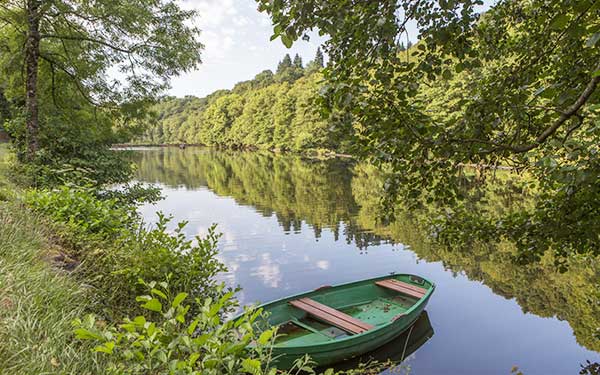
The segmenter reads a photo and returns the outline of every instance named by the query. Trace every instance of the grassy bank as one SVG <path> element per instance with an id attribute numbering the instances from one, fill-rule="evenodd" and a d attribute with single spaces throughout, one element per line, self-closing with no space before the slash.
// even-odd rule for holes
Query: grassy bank
<path id="1" fill-rule="evenodd" d="M 6 177 L 8 165 L 7 161 L 8 155 L 7 144 L 0 144 L 0 219 L 0 343 L 0 374 L 47 374 L 51 373 L 82 374 L 98 373 L 99 369 L 93 354 L 79 343 L 75 342 L 72 334 L 71 321 L 83 314 L 86 309 L 86 298 L 82 286 L 64 272 L 54 268 L 48 260 L 60 250 L 50 240 L 51 236 L 47 220 L 25 208 L 17 197 L 23 192 Z"/>

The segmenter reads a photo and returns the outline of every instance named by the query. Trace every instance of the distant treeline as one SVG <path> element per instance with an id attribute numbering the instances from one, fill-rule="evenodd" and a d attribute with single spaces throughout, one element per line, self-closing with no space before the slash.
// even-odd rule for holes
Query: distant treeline
<path id="1" fill-rule="evenodd" d="M 154 144 L 168 144 L 179 143 L 213 145 L 235 148 L 255 148 L 300 151 L 317 150 L 345 151 L 344 138 L 333 134 L 335 128 L 320 116 L 318 107 L 312 103 L 318 92 L 321 76 L 319 72 L 323 67 L 323 54 L 318 50 L 315 59 L 304 66 L 301 57 L 297 55 L 292 59 L 288 53 L 279 64 L 275 73 L 268 69 L 256 75 L 254 79 L 236 84 L 232 90 L 220 90 L 202 98 L 187 96 L 183 98 L 166 97 L 153 108 L 157 116 L 143 136 L 137 139 L 135 143 Z"/>

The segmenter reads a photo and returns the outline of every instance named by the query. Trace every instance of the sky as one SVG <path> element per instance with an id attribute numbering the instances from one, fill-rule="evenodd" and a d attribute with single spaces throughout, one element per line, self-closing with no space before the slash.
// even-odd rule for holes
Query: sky
<path id="1" fill-rule="evenodd" d="M 315 32 L 308 42 L 299 40 L 288 50 L 279 39 L 270 42 L 273 29 L 269 17 L 264 13 L 258 12 L 255 0 L 181 0 L 182 8 L 198 10 L 199 16 L 193 21 L 201 30 L 200 41 L 206 46 L 201 53 L 202 63 L 197 70 L 182 75 L 173 79 L 170 95 L 181 97 L 187 95 L 204 96 L 220 89 L 230 89 L 238 82 L 251 79 L 257 74 L 266 69 L 275 70 L 278 63 L 286 53 L 290 53 L 292 57 L 297 53 L 302 57 L 305 64 L 314 58 L 317 48 L 323 40 Z"/>
<path id="2" fill-rule="evenodd" d="M 325 40 L 316 33 L 310 34 L 310 41 L 299 40 L 288 50 L 279 39 L 269 41 L 273 31 L 270 19 L 267 14 L 258 12 L 256 0 L 180 0 L 181 6 L 186 9 L 196 9 L 199 16 L 192 22 L 201 29 L 200 39 L 205 48 L 201 53 L 202 63 L 197 70 L 183 74 L 173 79 L 169 95 L 181 97 L 188 95 L 205 96 L 219 89 L 231 89 L 238 82 L 251 79 L 257 74 L 266 69 L 275 70 L 279 62 L 287 52 L 293 57 L 297 53 L 302 57 L 305 64 L 314 58 L 317 47 Z M 409 33 L 413 42 L 416 38 L 417 32 L 415 25 L 409 25 Z M 481 10 L 487 9 L 496 0 L 484 0 L 484 5 Z"/>

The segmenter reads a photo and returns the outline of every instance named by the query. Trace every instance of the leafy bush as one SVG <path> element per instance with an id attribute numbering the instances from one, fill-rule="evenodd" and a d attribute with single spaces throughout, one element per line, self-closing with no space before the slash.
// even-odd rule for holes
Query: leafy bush
<path id="1" fill-rule="evenodd" d="M 223 321 L 219 312 L 232 306 L 232 292 L 227 293 L 217 300 L 207 298 L 202 301 L 197 298 L 186 305 L 191 299 L 186 293 L 172 294 L 167 282 L 142 283 L 149 294 L 137 298 L 147 315 L 125 320 L 123 324 L 106 328 L 102 326 L 92 314 L 81 320 L 74 321 L 76 337 L 83 340 L 92 340 L 98 344 L 93 350 L 109 356 L 107 372 L 111 374 L 196 374 L 211 375 L 251 373 L 256 375 L 277 373 L 275 369 L 269 369 L 270 355 L 268 344 L 272 343 L 275 331 L 267 330 L 259 334 L 252 328 L 261 311 L 249 311 L 236 321 Z M 257 344 L 250 349 L 246 347 L 252 342 Z M 191 310 L 198 312 L 192 316 Z"/>
<path id="2" fill-rule="evenodd" d="M 24 183 L 37 187 L 53 187 L 65 184 L 90 185 L 97 187 L 111 184 L 128 182 L 133 174 L 133 166 L 127 152 L 110 150 L 111 144 L 126 142 L 132 135 L 142 131 L 138 126 L 120 126 L 114 115 L 103 111 L 93 113 L 87 108 L 67 114 L 55 113 L 41 121 L 46 123 L 40 127 L 39 140 L 40 148 L 34 157 L 29 157 L 27 151 L 28 139 L 24 116 L 18 116 L 5 123 L 7 132 L 12 135 L 12 144 L 16 152 L 17 160 L 15 164 L 16 173 Z M 84 107 L 87 103 L 81 103 Z"/>
<path id="3" fill-rule="evenodd" d="M 55 190 L 30 190 L 25 195 L 25 202 L 35 210 L 46 215 L 58 224 L 60 237 L 74 247 L 74 255 L 82 262 L 77 273 L 95 289 L 95 300 L 102 308 L 108 317 L 120 316 L 124 311 L 137 311 L 137 305 L 129 304 L 141 291 L 137 283 L 139 279 L 154 279 L 168 275 L 172 291 L 179 292 L 189 292 L 191 297 L 217 297 L 214 278 L 218 273 L 226 270 L 216 257 L 219 236 L 215 226 L 210 227 L 206 237 L 188 240 L 183 230 L 187 223 L 182 221 L 171 233 L 167 227 L 172 218 L 158 212 L 158 221 L 154 227 L 144 227 L 134 206 L 122 196 L 101 200 L 94 189 L 72 189 L 64 186 Z"/>
<path id="4" fill-rule="evenodd" d="M 173 293 L 188 292 L 191 298 L 217 297 L 219 292 L 214 278 L 217 274 L 226 270 L 225 266 L 216 258 L 218 253 L 217 244 L 221 234 L 216 234 L 216 225 L 211 227 L 206 237 L 202 238 L 198 236 L 193 240 L 188 240 L 183 230 L 188 222 L 180 222 L 173 232 L 169 233 L 167 226 L 171 219 L 158 212 L 158 221 L 153 228 L 140 228 L 136 231 L 132 232 L 110 251 L 105 251 L 100 261 L 106 269 L 110 270 L 98 284 L 98 288 L 106 289 L 104 294 L 115 300 L 110 305 L 124 306 L 123 301 L 132 300 L 140 291 L 137 281 L 141 279 L 153 279 L 168 275 L 170 288 Z M 135 306 L 129 306 L 130 311 L 135 311 Z M 97 262 L 91 267 L 96 267 Z"/>
<path id="5" fill-rule="evenodd" d="M 261 328 L 264 315 L 261 309 L 249 308 L 235 320 L 226 320 L 223 313 L 236 305 L 232 292 L 221 294 L 223 286 L 218 287 L 219 298 L 193 299 L 186 293 L 172 293 L 169 282 L 146 282 L 139 280 L 148 294 L 136 298 L 144 313 L 132 319 L 125 318 L 122 324 L 108 326 L 92 314 L 73 321 L 75 338 L 95 344 L 94 352 L 104 355 L 107 374 L 131 375 L 147 374 L 198 375 L 237 375 L 241 374 L 262 375 L 283 375 L 316 374 L 309 356 L 296 360 L 292 368 L 286 371 L 276 368 L 271 348 L 277 336 L 275 328 L 266 329 Z M 381 363 L 375 361 L 361 364 L 355 369 L 335 373 L 333 369 L 326 369 L 321 375 L 375 375 L 387 368 L 394 367 L 392 362 Z"/>
<path id="6" fill-rule="evenodd" d="M 74 188 L 62 186 L 54 190 L 37 189 L 29 190 L 25 195 L 25 202 L 33 209 L 46 215 L 55 221 L 66 225 L 72 235 L 77 238 L 88 237 L 84 239 L 89 241 L 91 237 L 97 240 L 104 240 L 113 239 L 121 235 L 139 221 L 134 209 L 129 206 L 119 205 L 117 199 L 98 200 L 92 189 Z"/>

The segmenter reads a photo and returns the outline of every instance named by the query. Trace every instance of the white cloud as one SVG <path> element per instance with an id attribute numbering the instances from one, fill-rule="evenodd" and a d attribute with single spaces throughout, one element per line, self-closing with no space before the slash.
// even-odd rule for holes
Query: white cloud
<path id="1" fill-rule="evenodd" d="M 263 253 L 261 259 L 261 263 L 252 274 L 254 276 L 258 276 L 262 279 L 264 284 L 272 288 L 277 288 L 282 279 L 279 265 L 272 261 L 269 253 Z"/>
<path id="2" fill-rule="evenodd" d="M 221 26 L 224 22 L 232 20 L 230 18 L 238 13 L 235 2 L 232 0 L 183 0 L 183 7 L 196 10 L 199 13 L 198 26 L 203 29 L 215 28 Z"/>
<path id="3" fill-rule="evenodd" d="M 330 262 L 326 260 L 320 260 L 316 262 L 316 266 L 320 269 L 324 270 L 328 270 L 330 266 Z"/>
<path id="4" fill-rule="evenodd" d="M 232 88 L 236 82 L 250 79 L 265 69 L 274 69 L 285 53 L 299 53 L 306 62 L 314 57 L 316 39 L 310 43 L 298 41 L 290 51 L 278 40 L 271 42 L 272 29 L 271 20 L 267 14 L 258 12 L 256 2 L 252 0 L 179 0 L 183 8 L 197 10 L 198 15 L 193 23 L 201 30 L 200 41 L 205 47 L 201 52 L 202 63 L 197 70 L 183 74 L 173 79 L 170 94 L 178 96 L 191 95 L 204 96 L 216 90 Z"/>
<path id="5" fill-rule="evenodd" d="M 237 16 L 239 17 L 234 17 L 232 21 L 235 26 L 239 27 L 243 27 L 248 25 L 252 22 L 251 21 L 248 17 L 242 16 Z"/>

